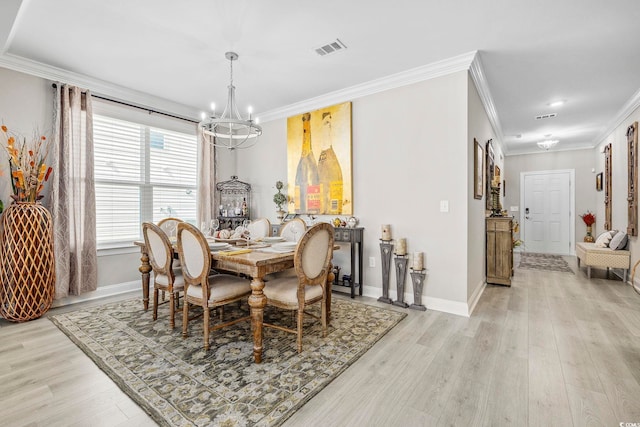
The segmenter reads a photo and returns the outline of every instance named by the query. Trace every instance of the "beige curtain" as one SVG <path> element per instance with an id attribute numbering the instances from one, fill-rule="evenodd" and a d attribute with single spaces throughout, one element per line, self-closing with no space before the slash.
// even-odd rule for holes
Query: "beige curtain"
<path id="1" fill-rule="evenodd" d="M 95 290 L 97 285 L 96 220 L 94 174 L 93 137 L 93 123 L 90 93 L 76 87 L 58 84 L 56 88 L 54 111 L 54 144 L 52 148 L 52 165 L 54 170 L 51 197 L 51 201 L 54 230 L 54 242 L 56 265 L 56 299 Z"/>
<path id="2" fill-rule="evenodd" d="M 211 219 L 215 218 L 215 200 L 214 196 L 215 186 L 215 149 L 212 143 L 212 136 L 206 135 L 202 132 L 200 126 L 196 124 L 198 139 L 198 163 L 197 204 L 197 227 L 204 222 L 209 225 Z"/>

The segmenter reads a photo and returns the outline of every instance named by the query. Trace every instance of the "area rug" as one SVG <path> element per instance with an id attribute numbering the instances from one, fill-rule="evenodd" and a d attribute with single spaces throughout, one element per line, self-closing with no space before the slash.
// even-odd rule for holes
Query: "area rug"
<path id="1" fill-rule="evenodd" d="M 263 363 L 253 363 L 253 345 L 250 322 L 243 322 L 211 333 L 211 349 L 206 353 L 203 348 L 202 317 L 189 322 L 189 338 L 183 339 L 181 335 L 181 315 L 176 315 L 176 327 L 172 332 L 168 327 L 168 304 L 160 306 L 157 322 L 152 320 L 152 309 L 144 313 L 141 300 L 137 299 L 50 316 L 50 320 L 81 349 L 161 426 L 278 426 L 352 364 L 407 315 L 404 313 L 334 298 L 332 305 L 332 317 L 327 337 L 322 339 L 320 321 L 306 315 L 303 337 L 303 353 L 297 354 L 296 335 L 268 328 L 263 333 Z M 290 312 L 267 307 L 265 311 L 265 322 L 295 327 L 295 319 Z M 240 308 L 237 304 L 225 307 L 223 319 L 227 320 L 248 314 L 246 301 Z"/>
<path id="2" fill-rule="evenodd" d="M 574 273 L 562 256 L 557 255 L 534 253 L 522 252 L 520 255 L 520 262 L 518 268 L 553 271 Z"/>

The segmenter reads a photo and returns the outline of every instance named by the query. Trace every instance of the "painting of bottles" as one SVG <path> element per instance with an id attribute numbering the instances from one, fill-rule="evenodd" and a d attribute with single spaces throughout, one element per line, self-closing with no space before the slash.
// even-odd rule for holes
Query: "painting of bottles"
<path id="1" fill-rule="evenodd" d="M 287 118 L 287 144 L 289 212 L 324 215 L 353 215 L 352 190 L 352 146 L 351 123 L 351 101 Z"/>

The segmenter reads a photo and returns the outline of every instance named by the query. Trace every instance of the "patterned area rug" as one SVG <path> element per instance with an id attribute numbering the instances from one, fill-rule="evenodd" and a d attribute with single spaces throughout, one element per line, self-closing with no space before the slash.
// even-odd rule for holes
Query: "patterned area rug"
<path id="1" fill-rule="evenodd" d="M 521 252 L 520 255 L 520 259 L 519 268 L 552 271 L 574 273 L 562 256 L 557 255 Z"/>
<path id="2" fill-rule="evenodd" d="M 265 327 L 263 361 L 260 365 L 253 363 L 253 346 L 250 322 L 243 322 L 211 333 L 211 347 L 208 353 L 203 350 L 202 317 L 189 322 L 190 335 L 186 340 L 181 337 L 181 315 L 176 314 L 176 328 L 171 332 L 168 326 L 168 304 L 160 305 L 157 322 L 152 322 L 152 309 L 144 313 L 140 299 L 135 299 L 48 317 L 53 322 L 159 424 L 167 426 L 278 426 L 353 363 L 405 317 L 404 313 L 339 299 L 333 299 L 331 323 L 326 338 L 322 338 L 320 321 L 306 315 L 302 354 L 296 352 L 296 335 Z M 292 313 L 268 307 L 265 311 L 265 322 L 284 324 L 296 328 Z M 248 307 L 245 302 L 240 309 L 236 303 L 224 308 L 224 319 L 228 320 L 247 314 Z"/>

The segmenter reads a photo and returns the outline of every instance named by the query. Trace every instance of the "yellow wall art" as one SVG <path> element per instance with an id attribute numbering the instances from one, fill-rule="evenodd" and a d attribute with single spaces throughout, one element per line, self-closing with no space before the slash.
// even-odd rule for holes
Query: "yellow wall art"
<path id="1" fill-rule="evenodd" d="M 353 215 L 352 188 L 352 143 L 351 120 L 351 101 L 287 118 L 288 193 L 290 202 L 289 212 L 324 215 Z"/>

